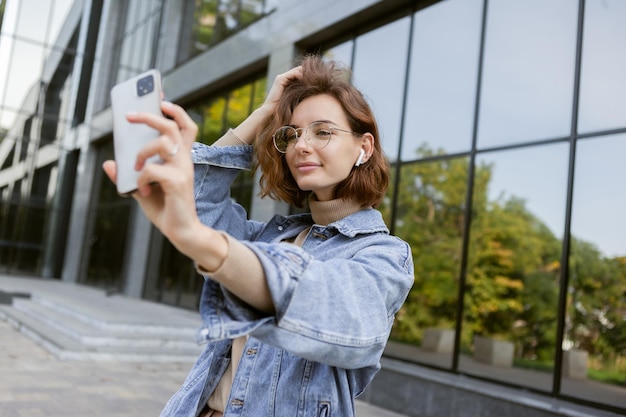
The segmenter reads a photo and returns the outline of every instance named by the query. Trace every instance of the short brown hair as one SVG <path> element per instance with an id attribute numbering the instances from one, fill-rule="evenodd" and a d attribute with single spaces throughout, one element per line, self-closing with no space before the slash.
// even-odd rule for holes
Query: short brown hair
<path id="1" fill-rule="evenodd" d="M 373 112 L 361 92 L 349 82 L 350 71 L 336 62 L 324 60 L 320 56 L 308 55 L 301 59 L 302 73 L 301 79 L 295 79 L 287 84 L 273 115 L 267 119 L 258 132 L 256 148 L 258 166 L 262 172 L 260 180 L 261 190 L 260 195 L 278 199 L 302 208 L 311 193 L 300 189 L 291 174 L 283 154 L 279 153 L 273 145 L 272 135 L 280 127 L 289 123 L 294 109 L 301 102 L 310 97 L 324 94 L 335 98 L 340 104 L 346 116 L 351 130 L 359 134 L 370 133 L 374 136 L 374 150 L 367 162 L 352 170 L 348 177 L 336 186 L 333 197 L 337 199 L 355 199 L 363 206 L 376 207 L 383 198 L 389 182 L 389 164 L 382 151 L 378 128 Z"/>

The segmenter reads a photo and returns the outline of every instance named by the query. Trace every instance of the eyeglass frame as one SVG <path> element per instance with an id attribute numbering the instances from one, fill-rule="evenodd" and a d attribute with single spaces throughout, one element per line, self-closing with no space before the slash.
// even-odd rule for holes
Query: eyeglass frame
<path id="1" fill-rule="evenodd" d="M 315 125 L 324 124 L 329 124 L 330 135 L 328 139 L 324 145 L 318 148 L 313 146 L 314 149 L 322 149 L 329 144 L 335 130 L 340 132 L 349 133 L 355 136 L 362 136 L 362 134 L 353 131 L 340 128 L 334 126 L 330 126 L 332 123 L 324 121 L 317 121 L 311 123 L 305 128 L 296 128 L 292 126 L 286 125 L 281 127 L 276 130 L 272 136 L 274 146 L 277 151 L 282 154 L 286 154 L 294 149 L 296 145 L 298 140 L 304 136 L 308 141 L 309 144 L 311 144 L 311 138 L 308 134 L 311 127 Z M 296 139 L 293 143 L 292 149 L 286 149 L 285 151 L 281 151 L 278 146 L 276 142 L 276 136 L 279 131 L 288 128 L 293 129 L 296 133 Z M 298 133 L 300 130 L 300 134 Z"/>

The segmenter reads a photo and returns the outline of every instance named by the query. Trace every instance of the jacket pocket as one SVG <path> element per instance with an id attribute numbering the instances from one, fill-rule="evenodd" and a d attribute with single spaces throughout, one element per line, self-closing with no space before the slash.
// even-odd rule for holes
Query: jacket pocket
<path id="1" fill-rule="evenodd" d="M 331 412 L 330 402 L 325 401 L 321 401 L 318 405 L 318 410 L 317 417 L 330 417 L 330 410 Z"/>

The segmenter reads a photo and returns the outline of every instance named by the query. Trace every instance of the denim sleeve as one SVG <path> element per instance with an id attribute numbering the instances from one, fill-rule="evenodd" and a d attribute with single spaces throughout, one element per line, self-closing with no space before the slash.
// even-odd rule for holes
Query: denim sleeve
<path id="1" fill-rule="evenodd" d="M 262 223 L 247 220 L 247 212 L 243 207 L 232 200 L 230 196 L 230 186 L 240 171 L 250 169 L 253 151 L 252 146 L 247 145 L 233 146 L 209 146 L 199 143 L 195 143 L 192 150 L 192 160 L 194 164 L 194 194 L 198 216 L 203 224 L 228 233 L 238 239 L 250 239 L 262 227 Z"/>
<path id="2" fill-rule="evenodd" d="M 276 309 L 275 316 L 265 317 L 251 309 L 227 292 L 211 292 L 212 300 L 203 306 L 203 317 L 208 320 L 203 336 L 208 339 L 232 338 L 246 334 L 310 360 L 348 369 L 353 369 L 377 365 L 389 335 L 395 314 L 403 303 L 413 282 L 413 265 L 409 246 L 399 239 L 385 234 L 373 234 L 354 239 L 349 244 L 358 247 L 349 258 L 339 257 L 323 261 L 316 260 L 296 245 L 253 242 L 245 242 L 257 255 L 263 265 Z"/>

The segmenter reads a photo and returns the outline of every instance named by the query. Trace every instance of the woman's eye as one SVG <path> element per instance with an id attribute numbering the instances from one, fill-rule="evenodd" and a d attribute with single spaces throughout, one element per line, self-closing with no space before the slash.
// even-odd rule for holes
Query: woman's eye
<path id="1" fill-rule="evenodd" d="M 315 135 L 318 137 L 322 138 L 326 138 L 330 136 L 331 135 L 331 131 L 328 129 L 320 129 L 316 131 Z"/>

